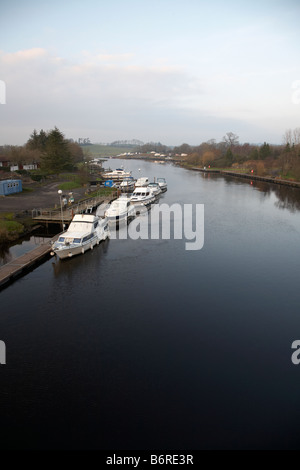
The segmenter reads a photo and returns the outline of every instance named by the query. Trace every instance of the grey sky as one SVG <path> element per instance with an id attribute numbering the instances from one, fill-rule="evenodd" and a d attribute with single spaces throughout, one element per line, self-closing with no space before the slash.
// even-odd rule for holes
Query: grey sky
<path id="1" fill-rule="evenodd" d="M 186 142 L 195 145 L 211 138 L 220 140 L 227 131 L 237 132 L 242 142 L 264 142 L 281 143 L 285 129 L 300 127 L 300 104 L 298 98 L 300 88 L 299 37 L 300 2 L 296 0 L 224 1 L 178 0 L 112 1 L 28 1 L 2 0 L 0 23 L 0 78 L 6 85 L 6 104 L 0 104 L 0 144 L 23 144 L 34 128 L 48 130 L 56 125 L 69 138 L 88 137 L 94 142 L 107 142 L 118 139 L 136 138 L 145 141 L 160 141 L 171 146 Z"/>

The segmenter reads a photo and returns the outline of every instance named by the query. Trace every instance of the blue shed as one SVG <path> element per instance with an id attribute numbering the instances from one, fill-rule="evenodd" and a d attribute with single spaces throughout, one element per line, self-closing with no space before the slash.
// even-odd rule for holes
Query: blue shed
<path id="1" fill-rule="evenodd" d="M 0 195 L 4 196 L 20 192 L 22 192 L 22 180 L 3 180 L 1 181 L 0 182 Z"/>

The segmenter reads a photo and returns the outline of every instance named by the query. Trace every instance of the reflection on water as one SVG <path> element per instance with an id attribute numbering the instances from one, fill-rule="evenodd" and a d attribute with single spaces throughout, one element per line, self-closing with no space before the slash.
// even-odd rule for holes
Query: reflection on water
<path id="1" fill-rule="evenodd" d="M 280 209 L 286 209 L 291 212 L 295 212 L 300 210 L 300 189 L 278 184 L 272 184 L 264 182 L 258 181 L 251 182 L 252 187 L 261 192 L 266 196 L 270 196 L 272 194 L 276 195 L 277 200 L 274 205 Z"/>
<path id="2" fill-rule="evenodd" d="M 276 199 L 274 202 L 276 207 L 280 209 L 286 209 L 291 212 L 295 212 L 300 210 L 300 189 L 283 185 L 269 183 L 261 181 L 245 179 L 214 174 L 209 174 L 201 173 L 201 176 L 205 179 L 223 179 L 227 185 L 234 185 L 251 186 L 255 190 L 261 192 L 264 197 L 269 197 L 273 195 Z"/>
<path id="3" fill-rule="evenodd" d="M 62 260 L 55 256 L 52 259 L 52 265 L 54 277 L 61 280 L 64 279 L 70 281 L 77 277 L 78 273 L 79 273 L 84 269 L 88 269 L 91 276 L 93 276 L 95 271 L 95 267 L 99 268 L 99 263 L 101 263 L 101 258 L 107 254 L 109 247 L 109 239 L 104 240 L 99 245 L 95 246 L 93 250 L 87 250 L 84 254 L 80 254 L 71 258 L 67 258 Z"/>
<path id="4" fill-rule="evenodd" d="M 32 250 L 36 247 L 48 241 L 55 233 L 48 232 L 48 234 L 44 228 L 39 228 L 34 234 L 23 237 L 16 241 L 12 244 L 0 244 L 0 266 L 4 265 Z"/>
<path id="5" fill-rule="evenodd" d="M 10 247 L 4 244 L 0 244 L 0 266 L 6 264 L 12 260 L 12 254 L 10 251 Z"/>

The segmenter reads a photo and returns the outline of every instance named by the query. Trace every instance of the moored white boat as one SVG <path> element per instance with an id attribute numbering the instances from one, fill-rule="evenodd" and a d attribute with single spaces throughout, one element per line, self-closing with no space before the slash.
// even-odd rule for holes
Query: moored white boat
<path id="1" fill-rule="evenodd" d="M 149 183 L 148 188 L 151 190 L 155 197 L 158 197 L 162 192 L 162 191 L 158 183 L 154 182 L 150 182 L 152 183 Z"/>
<path id="2" fill-rule="evenodd" d="M 152 191 L 147 186 L 145 187 L 136 187 L 130 199 L 131 204 L 135 205 L 136 206 L 143 206 L 147 207 L 154 203 L 156 198 Z"/>
<path id="3" fill-rule="evenodd" d="M 135 187 L 144 187 L 148 186 L 149 182 L 149 181 L 148 177 L 140 177 L 140 179 L 139 177 L 135 183 Z"/>
<path id="4" fill-rule="evenodd" d="M 60 259 L 69 258 L 75 255 L 84 254 L 87 250 L 92 249 L 103 240 L 110 236 L 107 220 L 94 215 L 80 214 L 74 216 L 68 229 L 60 235 L 57 241 L 52 244 L 52 255 L 57 254 Z"/>
<path id="5" fill-rule="evenodd" d="M 126 192 L 130 192 L 134 190 L 135 185 L 135 181 L 133 177 L 127 177 L 121 182 L 120 187 L 121 191 Z"/>
<path id="6" fill-rule="evenodd" d="M 124 179 L 125 178 L 131 177 L 131 172 L 126 171 L 122 168 L 118 168 L 118 169 L 108 172 L 102 174 L 102 176 L 104 179 L 108 179 L 117 180 L 119 181 Z"/>
<path id="7" fill-rule="evenodd" d="M 157 178 L 157 183 L 158 183 L 160 187 L 162 192 L 168 191 L 167 190 L 167 183 L 165 179 L 166 178 L 159 177 L 161 178 Z"/>
<path id="8" fill-rule="evenodd" d="M 109 224 L 117 224 L 122 222 L 126 222 L 135 216 L 135 210 L 131 203 L 130 199 L 123 195 L 117 199 L 112 202 L 109 208 L 105 211 L 105 216 Z"/>

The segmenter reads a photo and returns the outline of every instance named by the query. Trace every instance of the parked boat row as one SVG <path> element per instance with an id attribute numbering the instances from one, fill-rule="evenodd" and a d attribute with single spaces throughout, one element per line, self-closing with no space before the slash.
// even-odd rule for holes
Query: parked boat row
<path id="1" fill-rule="evenodd" d="M 115 184 L 119 183 L 119 187 L 122 191 L 126 192 L 130 192 L 134 190 L 134 188 L 141 187 L 146 187 L 151 184 L 148 177 L 139 177 L 136 181 L 132 176 L 131 172 L 127 171 L 121 168 L 115 170 L 107 172 L 102 175 L 105 180 L 112 180 Z M 157 182 L 160 187 L 162 192 L 167 191 L 167 184 L 165 178 L 157 178 Z"/>
<path id="2" fill-rule="evenodd" d="M 106 239 L 110 236 L 110 227 L 112 223 L 116 228 L 121 222 L 127 223 L 141 212 L 141 207 L 150 208 L 152 204 L 156 202 L 160 195 L 167 190 L 167 184 L 165 178 L 158 178 L 156 182 L 149 182 L 149 179 L 145 177 L 135 181 L 132 176 L 128 176 L 128 172 L 124 172 L 123 175 L 126 173 L 120 186 L 123 191 L 130 192 L 130 195 L 122 195 L 111 203 L 105 210 L 103 215 L 81 214 L 75 215 L 68 229 L 61 234 L 58 239 L 52 246 L 52 255 L 56 254 L 61 259 L 70 258 L 75 255 L 84 254 L 87 250 L 92 249 L 102 241 Z M 116 175 L 124 171 L 122 168 L 109 173 Z"/>

